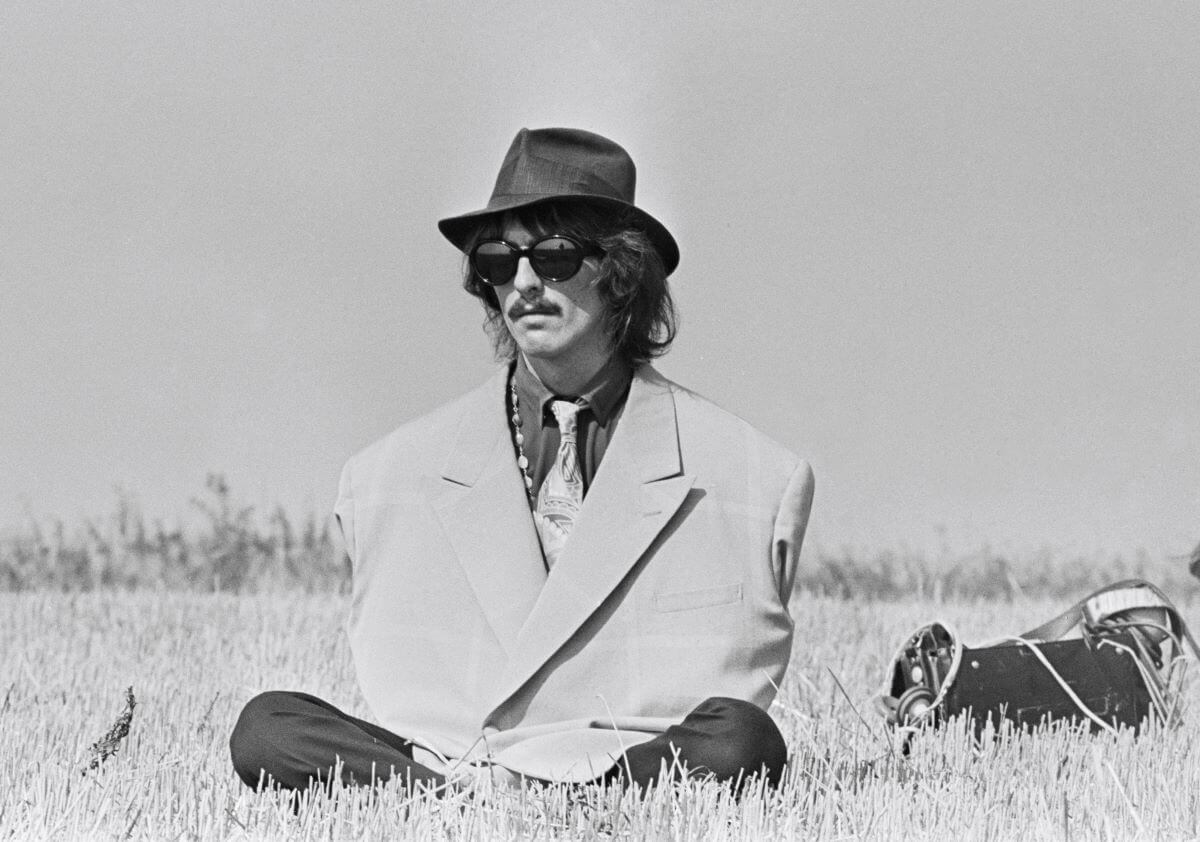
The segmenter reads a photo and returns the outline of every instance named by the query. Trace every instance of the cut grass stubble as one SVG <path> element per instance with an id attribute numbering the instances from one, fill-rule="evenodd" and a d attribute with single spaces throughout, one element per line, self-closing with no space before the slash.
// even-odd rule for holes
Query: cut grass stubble
<path id="1" fill-rule="evenodd" d="M 356 690 L 342 630 L 344 598 L 295 594 L 233 596 L 150 592 L 66 594 L 0 594 L 1 692 L 0 838 L 399 839 L 515 838 L 756 839 L 784 838 L 1055 839 L 1195 838 L 1200 832 L 1200 781 L 1194 681 L 1188 687 L 1189 712 L 1178 730 L 1093 737 L 1063 728 L 1028 737 L 987 735 L 978 748 L 959 726 L 921 734 L 906 757 L 897 752 L 871 702 L 897 641 L 918 624 L 936 618 L 952 621 L 970 639 L 1031 627 L 1063 606 L 1048 600 L 1018 602 L 846 601 L 800 593 L 794 601 L 798 632 L 791 669 L 772 712 L 791 746 L 793 760 L 779 792 L 752 790 L 738 803 L 710 784 L 695 782 L 639 795 L 631 792 L 532 787 L 514 790 L 476 788 L 441 799 L 413 798 L 399 789 L 343 790 L 302 800 L 298 810 L 282 795 L 255 795 L 237 780 L 228 761 L 227 737 L 241 705 L 264 688 L 310 691 L 359 716 L 368 714 Z M 138 706 L 119 751 L 81 778 L 98 736 L 105 733 L 131 684 Z"/>

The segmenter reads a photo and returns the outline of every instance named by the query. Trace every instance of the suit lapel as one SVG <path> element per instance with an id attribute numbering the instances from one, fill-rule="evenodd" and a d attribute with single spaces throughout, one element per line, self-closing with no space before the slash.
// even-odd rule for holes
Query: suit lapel
<path id="1" fill-rule="evenodd" d="M 647 365 L 636 371 L 617 431 L 608 448 L 566 546 L 518 634 L 515 647 L 494 699 L 496 706 L 504 702 L 543 666 L 618 586 L 681 505 L 695 479 L 682 473 L 674 402 L 668 382 Z"/>
<path id="2" fill-rule="evenodd" d="M 454 443 L 448 455 L 434 493 L 433 506 L 486 618 L 504 649 L 511 651 L 547 577 L 519 471 L 513 457 L 504 408 L 507 371 L 503 371 L 468 398 Z"/>

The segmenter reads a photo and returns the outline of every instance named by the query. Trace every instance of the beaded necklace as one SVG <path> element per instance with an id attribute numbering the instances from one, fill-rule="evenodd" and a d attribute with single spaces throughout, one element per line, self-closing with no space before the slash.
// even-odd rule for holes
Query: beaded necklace
<path id="1" fill-rule="evenodd" d="M 532 478 L 528 472 L 529 462 L 523 448 L 525 438 L 522 432 L 523 423 L 519 408 L 519 400 L 516 386 L 515 365 L 508 381 L 511 411 L 510 420 L 513 441 L 517 451 L 517 463 L 523 478 L 527 498 L 532 510 L 536 508 L 536 500 L 532 492 L 533 482 Z M 587 405 L 584 401 L 578 399 L 575 401 L 583 407 Z"/>
<path id="2" fill-rule="evenodd" d="M 527 499 L 532 509 L 536 504 L 532 491 L 533 481 L 528 472 L 529 461 L 524 452 L 523 445 L 525 440 L 522 430 L 522 420 L 519 409 L 519 404 L 515 378 L 515 367 L 509 378 L 509 393 L 511 409 L 510 419 L 513 439 L 518 454 L 517 463 L 522 475 Z"/>

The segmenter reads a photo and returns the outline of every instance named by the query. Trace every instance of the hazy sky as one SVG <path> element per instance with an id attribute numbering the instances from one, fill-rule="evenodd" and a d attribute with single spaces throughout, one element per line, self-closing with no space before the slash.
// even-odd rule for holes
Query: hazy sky
<path id="1" fill-rule="evenodd" d="M 59 515 L 71 524 L 110 511 L 121 486 L 152 516 L 184 516 L 209 471 L 224 471 L 241 500 L 303 512 L 330 508 L 341 462 L 382 433 L 485 380 L 493 367 L 477 304 L 458 288 L 459 255 L 436 232 L 437 218 L 483 206 L 508 143 L 520 126 L 579 125 L 621 141 L 639 164 L 639 203 L 672 228 L 684 255 L 674 279 L 683 330 L 660 370 L 744 417 L 811 460 L 818 478 L 811 537 L 824 548 L 978 547 L 1185 553 L 1200 536 L 1200 5 L 1182 4 L 799 4 L 576 3 L 98 4 L 4 4 L 0 30 L 0 527 Z"/>

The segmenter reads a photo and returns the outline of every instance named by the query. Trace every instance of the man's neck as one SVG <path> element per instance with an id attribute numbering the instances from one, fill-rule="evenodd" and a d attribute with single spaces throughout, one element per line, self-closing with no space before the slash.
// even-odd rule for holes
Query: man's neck
<path id="1" fill-rule="evenodd" d="M 525 356 L 525 364 L 551 393 L 559 395 L 580 395 L 611 359 L 612 355 L 596 355 L 586 360 L 559 361 Z"/>

